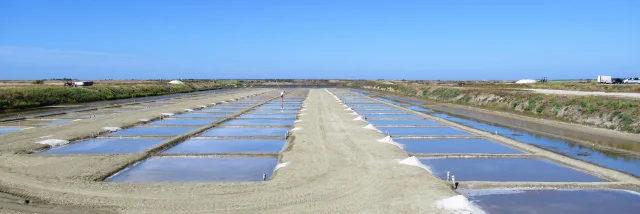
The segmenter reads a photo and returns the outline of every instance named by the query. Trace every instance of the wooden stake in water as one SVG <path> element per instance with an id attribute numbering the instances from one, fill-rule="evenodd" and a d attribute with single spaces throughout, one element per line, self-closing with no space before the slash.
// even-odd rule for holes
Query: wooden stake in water
<path id="1" fill-rule="evenodd" d="M 449 181 L 450 179 L 450 173 L 451 172 L 447 171 L 447 176 L 446 180 Z"/>
<path id="2" fill-rule="evenodd" d="M 266 174 L 263 173 L 263 177 L 262 175 L 263 181 L 266 181 Z"/>
<path id="3" fill-rule="evenodd" d="M 455 176 L 452 175 L 451 177 L 452 183 L 453 188 L 455 189 L 456 188 L 455 183 Z"/>

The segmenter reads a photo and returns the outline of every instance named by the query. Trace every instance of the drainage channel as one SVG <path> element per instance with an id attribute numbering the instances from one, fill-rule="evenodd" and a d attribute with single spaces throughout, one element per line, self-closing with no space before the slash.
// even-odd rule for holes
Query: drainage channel
<path id="1" fill-rule="evenodd" d="M 462 127 L 458 124 L 425 115 L 430 110 L 418 108 L 405 108 L 392 100 L 371 98 L 365 95 L 343 90 L 334 89 L 330 91 L 345 104 L 346 110 L 351 110 L 355 116 L 370 123 L 366 128 L 385 133 L 388 137 L 381 141 L 396 145 L 417 158 L 429 172 L 447 182 L 474 203 L 490 213 L 507 213 L 524 208 L 540 213 L 566 213 L 570 212 L 595 213 L 586 203 L 581 202 L 582 197 L 586 201 L 596 201 L 598 196 L 612 197 L 612 203 L 621 206 L 614 209 L 622 213 L 634 213 L 638 208 L 624 206 L 624 202 L 640 202 L 640 194 L 626 189 L 637 187 L 637 181 L 624 174 L 612 171 L 614 174 L 601 173 L 608 170 L 590 170 L 600 168 L 583 162 L 574 164 L 570 161 L 559 161 L 552 155 L 547 155 L 538 148 L 521 146 L 525 143 L 509 143 L 494 137 L 488 137 L 480 131 Z M 553 202 L 555 200 L 572 209 L 538 209 L 538 206 Z M 514 197 L 518 198 L 518 203 L 512 202 L 498 190 L 510 187 Z M 624 189 L 593 189 L 592 186 L 604 186 Z M 531 197 L 529 193 L 539 194 L 544 197 Z M 615 179 L 626 176 L 622 181 Z M 547 186 L 556 186 L 552 190 Z M 512 187 L 522 187 L 526 186 L 526 189 Z M 570 196 L 579 198 L 564 198 Z"/>
<path id="2" fill-rule="evenodd" d="M 231 116 L 218 121 L 215 126 L 201 128 L 199 132 L 191 134 L 158 151 L 150 157 L 122 170 L 107 178 L 106 182 L 235 182 L 264 181 L 272 179 L 278 168 L 287 165 L 279 162 L 279 152 L 286 148 L 289 142 L 288 134 L 293 126 L 293 121 L 289 116 L 280 118 L 242 119 L 241 115 L 252 115 L 256 113 L 257 108 L 274 104 L 300 104 L 307 94 L 309 90 L 294 90 L 287 95 L 288 100 L 294 100 L 283 103 L 278 99 L 274 99 L 272 95 L 232 102 L 192 112 L 188 114 L 216 114 L 206 110 L 217 109 L 224 109 L 228 107 L 251 106 L 247 109 L 233 111 Z M 171 128 L 192 128 L 187 125 L 181 126 L 173 124 Z M 193 120 L 201 120 L 208 117 L 187 117 Z M 298 114 L 292 114 L 294 120 Z M 147 128 L 158 128 L 156 127 L 143 127 Z"/>

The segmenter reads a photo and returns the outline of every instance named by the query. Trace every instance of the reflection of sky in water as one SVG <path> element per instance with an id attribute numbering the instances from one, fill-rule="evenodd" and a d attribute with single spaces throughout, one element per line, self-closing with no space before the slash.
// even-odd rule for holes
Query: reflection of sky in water
<path id="1" fill-rule="evenodd" d="M 604 180 L 593 176 L 546 160 L 523 158 L 499 158 L 495 159 L 487 158 L 452 158 L 434 159 L 424 158 L 419 160 L 424 164 L 430 167 L 433 174 L 446 181 L 446 171 L 454 175 L 457 181 L 505 181 L 534 182 L 538 181 L 545 182 L 596 182 Z"/>
<path id="2" fill-rule="evenodd" d="M 577 213 L 583 214 L 602 213 L 637 213 L 640 208 L 640 194 L 634 192 L 618 190 L 513 190 L 459 190 L 459 192 L 468 197 L 470 201 L 480 206 L 481 209 L 488 213 L 537 213 L 554 214 Z"/>
<path id="3" fill-rule="evenodd" d="M 141 162 L 115 175 L 107 180 L 109 182 L 227 182 L 250 181 L 262 181 L 263 173 L 267 175 L 267 179 L 269 179 L 277 163 L 277 158 L 211 158 L 189 157 L 172 157 L 170 158 L 151 158 Z"/>
<path id="4" fill-rule="evenodd" d="M 640 176 L 640 159 L 616 152 L 606 151 L 598 151 L 566 140 L 539 135 L 523 131 L 496 125 L 492 125 L 479 122 L 451 116 L 444 113 L 432 113 L 431 115 L 488 132 L 494 133 L 497 131 L 499 135 L 511 138 L 524 143 L 530 144 L 575 158 L 610 168 L 616 170 L 632 174 L 636 176 Z M 577 154 L 589 153 L 589 156 L 582 156 Z M 409 107 L 420 108 L 415 106 L 407 106 Z"/>
<path id="5" fill-rule="evenodd" d="M 626 155 L 613 152 L 603 152 L 594 150 L 566 140 L 539 135 L 518 130 L 500 126 L 486 124 L 471 120 L 454 117 L 441 113 L 432 114 L 432 115 L 438 117 L 488 132 L 494 133 L 497 131 L 499 135 L 505 136 L 521 142 L 530 144 L 567 155 L 571 157 L 598 164 L 606 167 L 640 176 L 640 160 Z M 586 152 L 590 154 L 590 156 L 581 156 L 577 154 Z"/>
<path id="6" fill-rule="evenodd" d="M 18 131 L 22 129 L 23 128 L 13 127 L 3 128 L 5 127 L 1 128 L 0 129 L 0 134 L 2 134 Z"/>

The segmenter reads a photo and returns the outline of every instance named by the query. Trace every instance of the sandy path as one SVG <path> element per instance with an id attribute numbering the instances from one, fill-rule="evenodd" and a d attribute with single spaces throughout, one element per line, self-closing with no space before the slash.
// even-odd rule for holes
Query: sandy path
<path id="1" fill-rule="evenodd" d="M 552 89 L 520 89 L 523 90 L 532 91 L 538 93 L 548 94 L 563 95 L 572 95 L 587 96 L 591 95 L 598 96 L 607 96 L 620 97 L 627 98 L 640 99 L 640 93 L 627 93 L 613 92 L 583 91 L 558 90 Z"/>
<path id="2" fill-rule="evenodd" d="M 89 180 L 102 171 L 119 166 L 138 155 L 72 155 L 49 157 L 45 156 L 4 154 L 0 156 L 0 191 L 8 191 L 53 204 L 58 204 L 60 209 L 68 207 L 128 213 L 442 213 L 432 205 L 437 200 L 456 195 L 445 183 L 421 168 L 397 164 L 396 159 L 406 158 L 407 154 L 395 146 L 377 142 L 383 135 L 375 131 L 362 128 L 368 123 L 352 120 L 355 116 L 344 110 L 343 104 L 335 101 L 331 94 L 321 89 L 313 89 L 310 93 L 296 127 L 301 129 L 293 132 L 291 146 L 281 154 L 281 162 L 290 162 L 290 165 L 277 171 L 273 179 L 267 182 L 215 183 L 109 183 Z"/>

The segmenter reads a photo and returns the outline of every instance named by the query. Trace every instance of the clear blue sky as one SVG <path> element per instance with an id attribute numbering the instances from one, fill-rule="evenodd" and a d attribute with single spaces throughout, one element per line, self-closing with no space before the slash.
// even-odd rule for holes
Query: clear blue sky
<path id="1" fill-rule="evenodd" d="M 619 76 L 640 76 L 640 0 L 527 0 L 411 1 L 339 0 L 310 1 L 224 0 L 183 1 L 140 0 L 132 1 L 110 0 L 87 1 L 51 0 L 1 0 L 0 5 L 0 79 L 31 79 L 61 77 L 71 77 L 83 79 L 210 78 L 365 78 L 410 79 L 510 79 L 547 77 L 552 78 L 593 78 L 600 74 Z"/>

